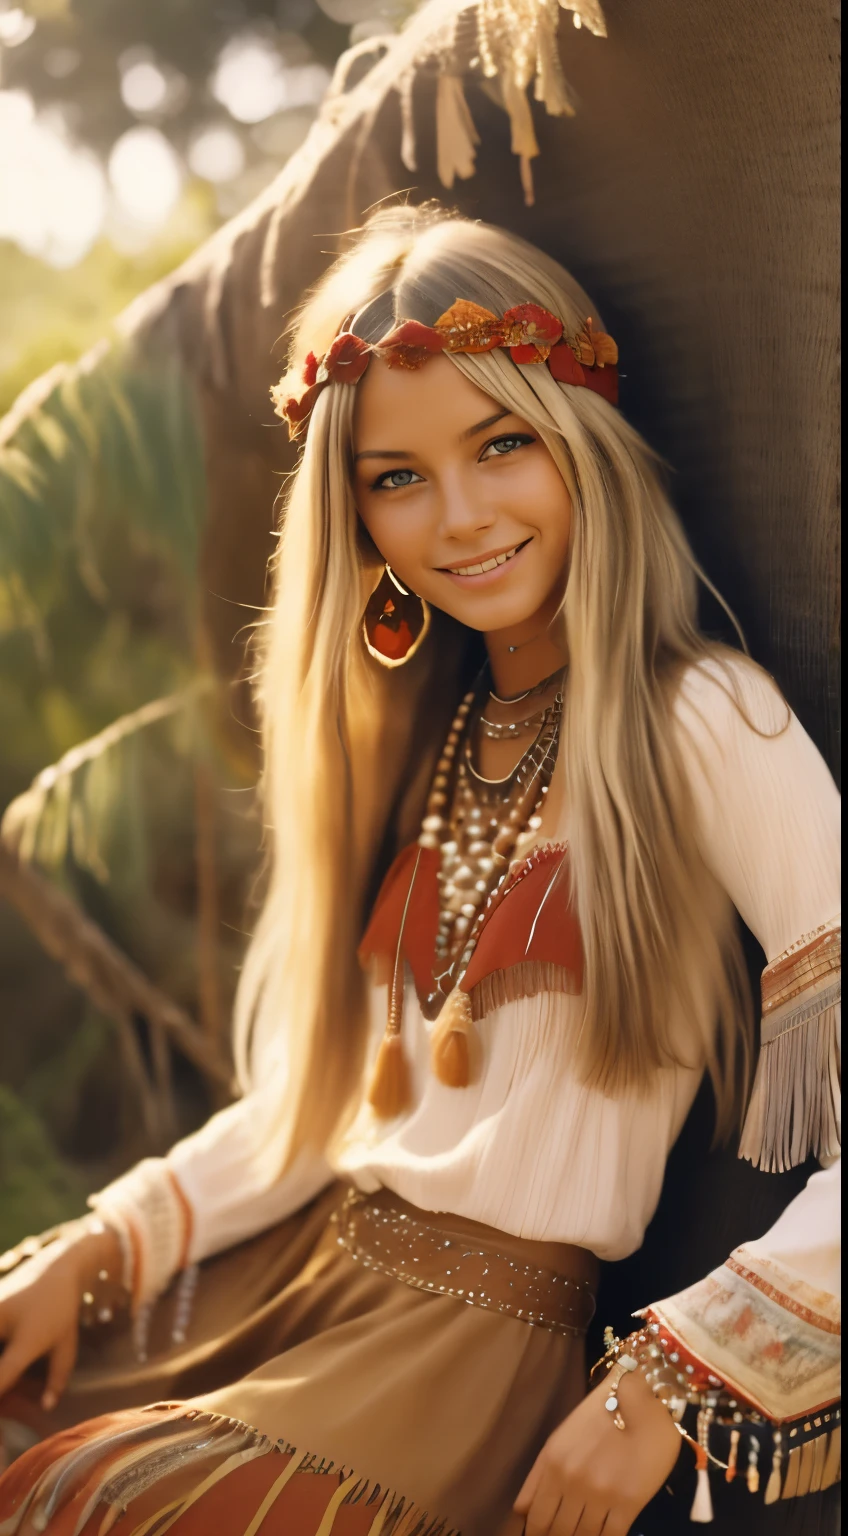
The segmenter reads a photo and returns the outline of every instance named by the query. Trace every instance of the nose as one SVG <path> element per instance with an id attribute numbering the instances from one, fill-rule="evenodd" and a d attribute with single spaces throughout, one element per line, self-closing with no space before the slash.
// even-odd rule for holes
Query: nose
<path id="1" fill-rule="evenodd" d="M 480 532 L 492 527 L 497 519 L 497 508 L 488 502 L 468 482 L 467 478 L 459 471 L 444 479 L 440 503 L 439 534 L 444 539 L 459 542 L 467 541 Z"/>

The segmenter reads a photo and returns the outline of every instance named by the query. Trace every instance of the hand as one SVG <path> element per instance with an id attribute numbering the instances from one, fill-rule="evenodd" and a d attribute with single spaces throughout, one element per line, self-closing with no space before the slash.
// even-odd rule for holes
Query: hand
<path id="1" fill-rule="evenodd" d="M 66 1386 L 76 1361 L 80 1305 L 85 1291 L 93 1286 L 99 1270 L 106 1269 L 110 1275 L 120 1274 L 121 1256 L 118 1238 L 108 1227 L 97 1233 L 81 1224 L 69 1224 L 64 1234 L 0 1280 L 0 1338 L 6 1343 L 0 1358 L 0 1398 L 9 1390 L 33 1361 L 48 1356 L 47 1380 L 40 1404 L 46 1412 L 54 1408 Z"/>
<path id="2" fill-rule="evenodd" d="M 675 1464 L 682 1442 L 666 1407 L 654 1397 L 640 1372 L 622 1378 L 617 1394 L 626 1428 L 618 1431 L 604 1405 L 607 1394 L 606 1382 L 601 1382 L 548 1438 L 514 1504 L 515 1513 L 525 1516 L 525 1536 L 625 1536 L 643 1508 L 665 1483 Z"/>

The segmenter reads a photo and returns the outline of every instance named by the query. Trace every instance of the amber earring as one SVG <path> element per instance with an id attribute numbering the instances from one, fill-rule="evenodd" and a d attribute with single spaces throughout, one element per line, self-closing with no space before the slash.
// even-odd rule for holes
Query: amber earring
<path id="1" fill-rule="evenodd" d="M 366 606 L 362 625 L 364 643 L 370 655 L 384 667 L 392 668 L 404 665 L 414 656 L 429 631 L 430 623 L 430 607 L 425 601 L 404 587 L 386 563 L 383 574 Z"/>

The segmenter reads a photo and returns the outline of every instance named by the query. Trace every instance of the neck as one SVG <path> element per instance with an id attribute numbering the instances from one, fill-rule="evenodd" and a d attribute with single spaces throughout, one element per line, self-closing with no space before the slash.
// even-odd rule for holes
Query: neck
<path id="1" fill-rule="evenodd" d="M 563 614 L 557 614 L 560 599 L 557 593 L 535 614 L 518 625 L 487 633 L 485 639 L 493 679 L 496 692 L 506 697 L 526 690 L 565 666 L 569 662 Z"/>

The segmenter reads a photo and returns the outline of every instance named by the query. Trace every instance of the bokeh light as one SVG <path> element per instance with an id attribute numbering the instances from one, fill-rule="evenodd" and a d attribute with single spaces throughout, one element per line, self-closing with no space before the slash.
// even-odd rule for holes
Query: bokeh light
<path id="1" fill-rule="evenodd" d="M 209 125 L 196 135 L 189 146 L 188 159 L 189 166 L 195 175 L 213 184 L 229 182 L 239 175 L 244 168 L 245 154 L 241 139 L 227 124 Z"/>
<path id="2" fill-rule="evenodd" d="M 72 266 L 88 251 L 101 230 L 106 204 L 105 177 L 95 154 L 70 142 L 57 115 L 37 115 L 31 97 L 24 91 L 0 91 L 0 237 L 14 241 L 26 251 L 60 267 Z"/>
<path id="3" fill-rule="evenodd" d="M 256 124 L 285 109 L 318 104 L 329 84 L 330 74 L 323 65 L 305 57 L 301 39 L 295 36 L 290 50 L 259 32 L 247 31 L 234 36 L 222 50 L 211 84 L 213 93 L 236 121 L 245 124 Z"/>
<path id="4" fill-rule="evenodd" d="M 0 8 L 0 45 L 10 48 L 16 47 L 27 41 L 32 35 L 35 29 L 36 21 L 19 6 Z"/>
<path id="5" fill-rule="evenodd" d="M 122 215 L 128 235 L 134 234 L 133 225 L 140 232 L 153 230 L 164 224 L 179 199 L 183 179 L 180 161 L 170 142 L 160 130 L 151 126 L 138 126 L 128 130 L 116 142 L 109 157 L 108 168 L 109 180 L 117 201 L 118 234 Z"/>

